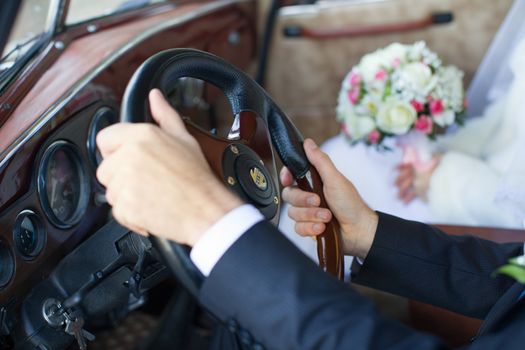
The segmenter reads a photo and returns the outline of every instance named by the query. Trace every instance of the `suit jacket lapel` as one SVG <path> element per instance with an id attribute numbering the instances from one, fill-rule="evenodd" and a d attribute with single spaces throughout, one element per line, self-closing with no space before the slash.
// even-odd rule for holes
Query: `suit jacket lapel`
<path id="1" fill-rule="evenodd" d="M 519 283 L 514 283 L 507 291 L 496 303 L 492 308 L 485 319 L 480 328 L 477 337 L 491 329 L 502 320 L 503 317 L 515 306 L 518 301 L 518 299 L 525 287 L 524 285 Z"/>

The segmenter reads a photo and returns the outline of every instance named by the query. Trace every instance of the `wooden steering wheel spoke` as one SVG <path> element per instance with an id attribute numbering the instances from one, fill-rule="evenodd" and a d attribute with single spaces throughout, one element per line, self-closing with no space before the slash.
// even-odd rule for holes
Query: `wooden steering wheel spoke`
<path id="1" fill-rule="evenodd" d="M 251 148 L 261 159 L 272 175 L 273 180 L 276 185 L 278 180 L 275 169 L 274 158 L 269 131 L 264 122 L 254 112 L 248 111 L 243 111 L 237 116 L 230 132 L 231 136 L 236 123 L 237 133 L 238 136 L 226 139 L 216 136 L 192 122 L 189 118 L 183 118 L 188 131 L 198 142 L 209 164 L 213 171 L 222 181 L 224 172 L 222 161 L 225 150 L 237 144 L 241 144 Z"/>
<path id="2" fill-rule="evenodd" d="M 273 161 L 273 155 L 269 131 L 266 125 L 260 117 L 258 117 L 256 113 L 249 111 L 244 111 L 239 114 L 240 126 L 240 141 L 254 150 L 265 162 L 269 161 Z"/>
<path id="3" fill-rule="evenodd" d="M 344 278 L 344 264 L 339 222 L 334 218 L 326 225 L 325 231 L 316 237 L 317 245 L 317 249 L 320 266 L 327 272 L 341 280 Z M 319 174 L 315 168 L 311 167 L 308 175 L 302 178 L 296 179 L 299 188 L 305 191 L 312 192 L 318 194 L 321 199 L 320 207 L 328 208 L 323 192 L 323 185 Z"/>
<path id="4" fill-rule="evenodd" d="M 185 118 L 184 122 L 189 133 L 196 139 L 204 153 L 206 159 L 215 175 L 222 181 L 223 179 L 223 173 L 222 160 L 223 154 L 227 147 L 230 147 L 234 141 L 223 139 L 213 135 Z"/>

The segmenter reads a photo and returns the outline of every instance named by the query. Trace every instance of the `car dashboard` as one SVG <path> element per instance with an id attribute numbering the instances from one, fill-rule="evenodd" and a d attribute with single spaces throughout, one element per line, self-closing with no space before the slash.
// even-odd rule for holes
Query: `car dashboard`
<path id="1" fill-rule="evenodd" d="M 109 205 L 105 202 L 104 189 L 96 179 L 96 170 L 102 159 L 95 145 L 96 134 L 105 127 L 119 121 L 119 105 L 129 78 L 143 61 L 157 52 L 174 47 L 192 47 L 216 54 L 243 68 L 247 69 L 254 55 L 253 3 L 248 1 L 217 1 L 177 6 L 145 15 L 141 18 L 95 30 L 86 28 L 77 38 L 57 37 L 41 54 L 40 64 L 46 69 L 35 68 L 40 77 L 18 97 L 19 102 L 0 128 L 0 347 L 62 349 L 70 345 L 74 339 L 60 329 L 49 316 L 49 309 L 65 302 L 70 309 L 77 308 L 87 324 L 94 325 L 123 310 L 130 310 L 144 302 L 142 293 L 167 275 L 165 269 L 151 252 L 148 241 L 118 225 L 112 218 Z M 141 286 L 129 286 L 138 268 L 144 277 Z M 213 93 L 204 91 L 203 98 L 209 104 L 213 104 Z M 50 57 L 54 57 L 52 62 L 45 61 Z"/>

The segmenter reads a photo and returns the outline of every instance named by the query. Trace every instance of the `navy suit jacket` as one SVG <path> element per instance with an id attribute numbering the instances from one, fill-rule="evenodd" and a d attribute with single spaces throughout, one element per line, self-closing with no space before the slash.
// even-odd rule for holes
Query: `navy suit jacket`
<path id="1" fill-rule="evenodd" d="M 285 349 L 447 349 L 446 345 L 436 337 L 415 331 L 378 313 L 372 303 L 351 288 L 325 273 L 298 250 L 270 224 L 263 222 L 250 229 L 222 257 L 202 285 L 200 299 L 201 303 L 236 332 L 244 342 L 254 348 Z M 374 243 L 363 265 L 353 267 L 352 277 L 355 282 L 445 308 L 453 311 L 485 320 L 478 336 L 467 349 L 525 349 L 525 299 L 517 299 L 525 287 L 504 276 L 494 278 L 490 275 L 498 267 L 506 263 L 509 258 L 523 253 L 523 244 L 498 244 L 472 237 L 450 236 L 430 226 L 379 213 L 380 218 Z"/>

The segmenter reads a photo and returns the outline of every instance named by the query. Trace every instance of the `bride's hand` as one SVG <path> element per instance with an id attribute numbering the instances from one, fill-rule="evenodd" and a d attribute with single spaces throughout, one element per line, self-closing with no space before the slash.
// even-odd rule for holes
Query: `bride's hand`
<path id="1" fill-rule="evenodd" d="M 397 167 L 398 175 L 395 181 L 395 184 L 398 189 L 398 196 L 400 200 L 407 204 L 409 203 L 417 197 L 414 184 L 415 178 L 415 170 L 413 165 L 406 163 L 402 163 Z"/>
<path id="2" fill-rule="evenodd" d="M 433 157 L 432 166 L 424 170 L 418 170 L 411 164 L 400 164 L 398 167 L 398 175 L 394 184 L 398 187 L 398 197 L 407 204 L 418 197 L 425 201 L 428 199 L 427 196 L 431 178 L 436 167 L 437 167 L 442 156 L 438 155 Z"/>

